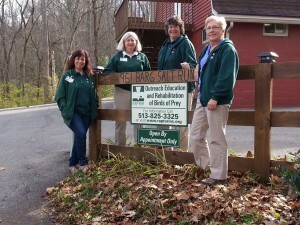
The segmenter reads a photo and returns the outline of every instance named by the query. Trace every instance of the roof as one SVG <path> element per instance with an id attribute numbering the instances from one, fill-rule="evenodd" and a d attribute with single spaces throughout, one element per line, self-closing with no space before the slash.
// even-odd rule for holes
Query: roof
<path id="1" fill-rule="evenodd" d="M 242 15 L 254 16 L 277 17 L 300 18 L 300 0 L 212 0 L 213 9 L 219 14 Z"/>

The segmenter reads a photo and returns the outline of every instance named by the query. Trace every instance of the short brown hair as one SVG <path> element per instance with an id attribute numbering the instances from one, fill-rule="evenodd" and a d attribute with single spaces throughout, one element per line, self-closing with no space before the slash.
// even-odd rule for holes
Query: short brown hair
<path id="1" fill-rule="evenodd" d="M 166 22 L 165 23 L 165 31 L 167 36 L 168 34 L 168 26 L 171 25 L 179 26 L 180 30 L 180 33 L 181 35 L 185 33 L 184 22 L 179 16 L 175 15 L 171 16 L 173 17 L 168 18 Z"/>

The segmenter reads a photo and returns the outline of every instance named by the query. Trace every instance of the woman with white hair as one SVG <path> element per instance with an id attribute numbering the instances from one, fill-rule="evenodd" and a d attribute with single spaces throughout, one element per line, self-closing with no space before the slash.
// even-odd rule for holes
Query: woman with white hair
<path id="1" fill-rule="evenodd" d="M 227 178 L 228 168 L 228 153 L 225 132 L 229 111 L 233 98 L 233 89 L 235 84 L 239 66 L 239 61 L 237 52 L 231 40 L 225 38 L 226 21 L 224 17 L 210 16 L 205 20 L 205 30 L 209 42 L 204 48 L 199 58 L 198 73 L 199 91 L 196 108 L 194 112 L 190 133 L 189 149 L 193 152 L 196 164 L 204 170 L 208 165 L 211 173 L 209 178 L 199 181 L 202 183 L 208 185 L 225 182 Z M 209 140 L 206 139 L 207 131 L 209 134 Z"/>
<path id="2" fill-rule="evenodd" d="M 149 71 L 151 70 L 149 61 L 146 55 L 142 53 L 142 47 L 138 37 L 136 33 L 132 32 L 126 32 L 122 37 L 118 44 L 117 49 L 118 52 L 111 58 L 103 73 L 111 73 L 145 71 Z M 115 85 L 114 94 L 115 109 L 129 110 L 131 105 L 130 101 L 131 93 L 131 84 L 122 84 L 120 85 Z M 126 146 L 126 121 L 116 121 L 115 126 L 115 144 L 117 145 Z M 138 125 L 134 125 L 134 140 L 136 144 L 137 132 Z"/>

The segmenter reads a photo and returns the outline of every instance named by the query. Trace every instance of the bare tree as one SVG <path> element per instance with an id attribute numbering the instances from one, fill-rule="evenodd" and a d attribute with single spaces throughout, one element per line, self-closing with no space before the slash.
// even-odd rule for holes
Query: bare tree
<path id="1" fill-rule="evenodd" d="M 17 40 L 21 35 L 21 32 L 25 23 L 25 16 L 28 5 L 29 0 L 24 1 L 22 5 L 16 0 L 17 6 L 14 5 L 14 1 L 7 0 L 2 0 L 1 5 L 1 15 L 0 19 L 1 29 L 0 33 L 1 39 L 1 48 L 3 52 L 4 65 L 2 74 L 3 74 L 3 83 L 7 85 L 11 77 L 15 77 L 11 73 L 11 65 L 15 64 L 17 63 L 12 61 L 12 56 L 13 54 L 17 55 L 18 48 L 16 48 Z M 19 11 L 21 20 L 18 23 L 15 11 L 15 7 Z M 5 95 L 9 93 L 9 89 L 6 85 Z"/>
<path id="2" fill-rule="evenodd" d="M 35 16 L 36 11 L 35 8 L 34 1 L 32 0 L 31 1 L 29 5 L 29 0 L 27 0 L 23 10 L 20 16 L 21 18 L 21 23 L 22 29 L 20 33 L 20 43 L 22 51 L 20 55 L 21 55 L 20 64 L 19 63 L 20 73 L 19 83 L 22 88 L 23 95 L 24 93 L 24 85 L 26 81 L 26 55 L 28 48 L 28 44 L 29 42 L 35 26 L 40 16 L 39 14 Z M 21 4 L 17 2 L 21 10 L 23 8 Z"/>
<path id="3" fill-rule="evenodd" d="M 0 83 L 7 84 L 17 79 L 15 83 L 21 87 L 25 84 L 29 83 L 43 88 L 45 98 L 49 100 L 50 82 L 49 84 L 50 71 L 53 67 L 54 60 L 50 60 L 50 53 L 54 53 L 56 68 L 56 73 L 61 74 L 67 58 L 74 50 L 81 48 L 89 51 L 94 65 L 103 65 L 102 59 L 111 56 L 115 51 L 116 44 L 114 38 L 114 13 L 121 0 L 13 0 L 0 0 Z"/>
<path id="4" fill-rule="evenodd" d="M 15 19 L 16 19 L 13 14 L 13 13 L 11 13 L 10 17 L 7 17 L 8 12 L 6 11 L 6 7 L 9 7 L 11 11 L 12 12 L 14 11 L 12 10 L 13 4 L 10 0 L 6 1 L 7 0 L 2 0 L 1 5 L 1 14 L 0 21 L 1 27 L 0 31 L 1 41 L 1 47 L 3 54 L 4 63 L 3 72 L 3 83 L 7 84 L 9 81 L 10 67 L 11 57 L 14 45 L 15 45 L 17 37 L 22 28 L 21 24 L 20 26 L 15 26 Z M 21 14 L 25 11 L 20 10 Z M 12 19 L 9 22 L 8 18 Z"/>
<path id="5" fill-rule="evenodd" d="M 114 39 L 114 14 L 116 7 L 115 2 L 110 0 L 92 0 L 93 26 L 93 55 L 96 65 L 100 65 L 100 59 L 106 56 L 110 56 L 115 50 L 116 45 Z"/>
<path id="6" fill-rule="evenodd" d="M 40 77 L 43 77 L 44 97 L 45 99 L 49 99 L 49 61 L 50 63 L 49 56 L 49 49 L 48 30 L 48 22 L 46 10 L 47 5 L 47 0 L 41 0 L 41 6 L 42 24 L 42 28 L 44 28 L 44 32 L 41 33 L 42 47 L 42 60 L 41 62 L 43 66 L 41 67 L 40 74 L 41 72 Z"/>

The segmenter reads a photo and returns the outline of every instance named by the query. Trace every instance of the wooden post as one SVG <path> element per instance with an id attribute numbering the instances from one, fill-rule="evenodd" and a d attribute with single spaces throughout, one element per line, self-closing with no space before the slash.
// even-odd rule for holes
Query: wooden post
<path id="1" fill-rule="evenodd" d="M 95 162 L 97 161 L 98 157 L 97 151 L 98 153 L 97 146 L 97 138 L 98 134 L 97 130 L 98 124 L 98 120 L 95 120 L 91 125 L 89 129 L 89 160 Z"/>
<path id="2" fill-rule="evenodd" d="M 254 150 L 255 148 L 254 157 L 254 172 L 261 175 L 265 178 L 269 177 L 270 171 L 271 143 L 271 121 L 272 99 L 272 64 L 268 63 L 261 63 L 256 65 L 255 70 L 255 117 Z"/>
<path id="3" fill-rule="evenodd" d="M 98 160 L 99 154 L 98 147 L 98 143 L 101 143 L 101 120 L 98 120 L 98 116 L 96 119 L 91 125 L 89 129 L 89 160 L 95 162 Z M 99 109 L 103 107 L 101 107 L 102 103 L 102 85 L 100 85 L 98 84 L 99 74 L 95 73 L 96 79 L 97 89 L 99 101 Z M 100 114 L 98 113 L 97 113 L 98 115 Z"/>

